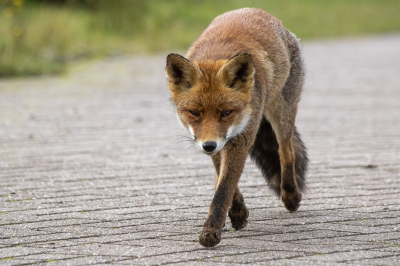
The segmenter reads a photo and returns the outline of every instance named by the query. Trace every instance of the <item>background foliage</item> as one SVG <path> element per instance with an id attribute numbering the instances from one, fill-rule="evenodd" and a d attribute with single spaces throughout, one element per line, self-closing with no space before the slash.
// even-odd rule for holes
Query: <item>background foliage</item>
<path id="1" fill-rule="evenodd" d="M 146 0 L 0 0 L 0 76 L 11 76 L 56 73 L 62 72 L 69 61 L 85 58 L 90 58 L 118 53 L 151 52 L 187 49 L 212 20 L 216 16 L 227 11 L 243 7 L 256 7 L 264 9 L 282 20 L 284 25 L 302 39 L 342 37 L 385 32 L 400 31 L 400 0 L 337 0 L 333 1 L 313 0 Z"/>

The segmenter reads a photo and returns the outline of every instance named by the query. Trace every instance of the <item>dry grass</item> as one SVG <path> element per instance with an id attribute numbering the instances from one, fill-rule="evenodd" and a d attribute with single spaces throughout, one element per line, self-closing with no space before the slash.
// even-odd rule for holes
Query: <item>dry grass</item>
<path id="1" fill-rule="evenodd" d="M 69 0 L 58 0 L 58 5 L 43 4 L 38 0 L 25 1 L 21 0 L 0 0 L 0 76 L 36 75 L 62 72 L 69 61 L 84 58 L 90 58 L 117 52 L 125 53 L 185 49 L 190 45 L 217 15 L 230 10 L 248 6 L 262 8 L 281 19 L 284 25 L 302 39 L 323 38 L 331 38 L 341 36 L 351 36 L 396 31 L 400 31 L 400 0 L 337 0 L 333 1 L 311 0 L 223 0 L 219 1 L 203 0 L 180 1 L 174 0 L 87 0 L 83 1 Z"/>

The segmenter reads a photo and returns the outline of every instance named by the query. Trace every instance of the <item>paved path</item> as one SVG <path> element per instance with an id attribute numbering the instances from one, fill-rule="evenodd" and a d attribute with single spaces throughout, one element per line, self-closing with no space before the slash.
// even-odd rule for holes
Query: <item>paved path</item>
<path id="1" fill-rule="evenodd" d="M 106 264 L 144 265 L 148 264 L 199 265 L 245 264 L 274 265 L 354 264 L 365 265 L 399 265 L 400 255 L 400 34 L 351 40 L 311 42 L 304 45 L 308 73 L 306 85 L 298 116 L 298 127 L 308 147 L 311 161 L 308 177 L 308 193 L 303 196 L 302 205 L 297 213 L 289 214 L 268 189 L 258 170 L 249 160 L 239 183 L 250 211 L 248 228 L 238 232 L 232 231 L 230 224 L 224 229 L 222 242 L 215 248 L 204 248 L 196 242 L 213 194 L 213 168 L 209 157 L 194 152 L 193 148 L 179 141 L 185 133 L 179 127 L 171 108 L 164 72 L 164 56 L 120 58 L 80 65 L 67 76 L 0 80 L 0 265 L 58 264 L 63 265 Z"/>

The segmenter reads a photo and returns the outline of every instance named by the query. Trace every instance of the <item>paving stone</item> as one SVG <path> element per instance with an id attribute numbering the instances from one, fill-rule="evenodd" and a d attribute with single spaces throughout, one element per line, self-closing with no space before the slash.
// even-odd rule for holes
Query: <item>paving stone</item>
<path id="1" fill-rule="evenodd" d="M 50 263 L 56 265 L 97 265 L 106 264 L 129 265 L 361 265 L 397 265 L 400 258 L 400 103 L 400 60 L 400 38 L 398 34 L 360 38 L 311 42 L 304 44 L 307 78 L 297 117 L 297 126 L 308 149 L 310 160 L 308 175 L 308 188 L 298 212 L 292 214 L 286 211 L 282 203 L 268 188 L 258 168 L 248 159 L 239 184 L 250 212 L 248 227 L 240 231 L 233 231 L 228 219 L 219 245 L 213 248 L 204 248 L 197 243 L 213 195 L 214 171 L 210 158 L 195 151 L 193 146 L 183 141 L 186 133 L 179 127 L 172 108 L 164 74 L 165 55 L 121 57 L 74 66 L 68 74 L 60 77 L 36 77 L 0 80 L 0 265 L 33 265 Z"/>

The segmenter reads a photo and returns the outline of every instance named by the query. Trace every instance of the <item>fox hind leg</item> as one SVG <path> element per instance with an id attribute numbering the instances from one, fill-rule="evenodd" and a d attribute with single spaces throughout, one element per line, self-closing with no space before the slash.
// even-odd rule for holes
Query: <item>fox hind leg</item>
<path id="1" fill-rule="evenodd" d="M 281 139 L 278 141 L 280 146 L 279 150 L 281 169 L 281 198 L 287 210 L 293 212 L 297 210 L 299 206 L 301 199 L 301 191 L 300 186 L 304 187 L 304 173 L 296 173 L 296 154 L 294 148 L 293 141 L 293 137 Z"/>
<path id="2" fill-rule="evenodd" d="M 297 112 L 297 107 L 303 87 L 305 73 L 301 51 L 298 41 L 295 36 L 287 31 L 288 42 L 288 46 L 290 53 L 290 70 L 289 75 L 281 91 L 281 95 L 267 105 L 264 113 L 266 117 L 270 122 L 272 128 L 275 134 L 278 145 L 278 151 L 281 170 L 281 184 L 280 186 L 281 198 L 286 208 L 291 212 L 296 211 L 301 200 L 301 192 L 305 187 L 305 173 L 307 169 L 307 155 L 305 147 L 295 127 L 295 120 Z"/>
<path id="3" fill-rule="evenodd" d="M 277 165 L 280 165 L 280 184 L 279 189 L 281 198 L 285 206 L 291 213 L 298 209 L 301 198 L 300 187 L 304 189 L 304 173 L 301 172 L 302 168 L 300 168 L 300 172 L 296 174 L 296 156 L 295 147 L 299 148 L 305 145 L 294 145 L 294 125 L 295 109 L 291 115 L 274 112 L 272 115 L 270 112 L 271 126 L 276 134 L 276 138 L 279 147 L 277 151 L 278 156 L 274 153 L 275 159 L 279 157 L 279 162 L 273 166 L 269 167 L 275 167 L 275 172 L 272 180 L 275 181 L 272 185 L 276 193 L 278 190 L 278 184 L 277 180 L 279 175 Z M 306 155 L 302 153 L 303 163 Z M 301 140 L 297 135 L 296 140 Z M 296 181 L 299 177 L 299 182 Z M 300 164 L 301 160 L 299 160 Z"/>
<path id="4" fill-rule="evenodd" d="M 305 147 L 295 127 L 295 120 L 297 112 L 297 107 L 303 87 L 305 72 L 300 46 L 296 37 L 287 30 L 288 46 L 290 53 L 290 60 L 291 66 L 289 75 L 284 86 L 281 91 L 281 95 L 275 108 L 266 108 L 266 115 L 269 119 L 276 135 L 279 146 L 279 152 L 281 167 L 281 198 L 287 209 L 291 212 L 296 211 L 301 200 L 301 195 L 300 191 L 304 189 L 305 185 L 305 173 L 307 169 L 307 155 Z"/>
<path id="5" fill-rule="evenodd" d="M 291 212 L 296 211 L 301 200 L 301 192 L 305 187 L 305 175 L 307 168 L 308 159 L 305 147 L 295 127 L 295 118 L 304 80 L 304 67 L 300 48 L 297 39 L 287 31 L 288 36 L 290 55 L 290 70 L 289 75 L 281 91 L 281 95 L 267 105 L 264 112 L 265 116 L 261 122 L 255 143 L 250 150 L 250 155 L 260 169 L 267 180 L 270 188 L 281 197 L 286 208 Z"/>

